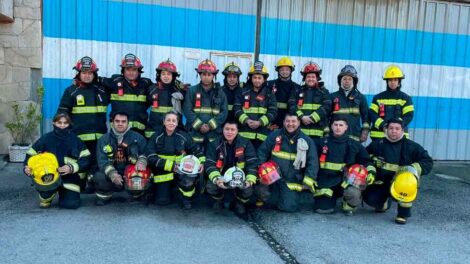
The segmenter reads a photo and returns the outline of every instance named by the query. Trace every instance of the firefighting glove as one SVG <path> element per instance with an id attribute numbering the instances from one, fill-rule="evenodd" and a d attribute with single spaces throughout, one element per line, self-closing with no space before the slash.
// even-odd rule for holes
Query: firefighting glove
<path id="1" fill-rule="evenodd" d="M 383 158 L 381 157 L 375 157 L 377 156 L 373 157 L 372 159 L 374 163 L 376 168 L 381 168 L 383 167 L 385 163 Z"/>
<path id="2" fill-rule="evenodd" d="M 172 95 L 171 102 L 175 111 L 181 114 L 182 112 L 182 108 L 181 103 L 183 99 L 183 94 L 180 92 L 173 92 Z"/>
<path id="3" fill-rule="evenodd" d="M 369 172 L 366 179 L 367 181 L 367 185 L 370 185 L 374 183 L 376 175 L 375 171 L 369 171 Z"/>
<path id="4" fill-rule="evenodd" d="M 293 164 L 295 168 L 296 169 L 305 168 L 306 164 L 306 161 L 307 151 L 309 148 L 309 147 L 307 143 L 304 139 L 300 138 L 297 141 L 297 154 Z"/>
<path id="5" fill-rule="evenodd" d="M 115 185 L 122 186 L 123 184 L 123 179 L 121 175 L 119 173 L 115 172 L 116 173 L 111 174 L 110 178 L 113 184 L 114 183 Z"/>

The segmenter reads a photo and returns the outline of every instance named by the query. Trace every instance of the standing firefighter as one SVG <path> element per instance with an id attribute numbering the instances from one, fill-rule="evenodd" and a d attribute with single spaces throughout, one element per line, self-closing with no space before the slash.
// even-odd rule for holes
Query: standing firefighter
<path id="1" fill-rule="evenodd" d="M 312 138 L 315 142 L 319 143 L 325 132 L 325 130 L 328 126 L 328 118 L 331 107 L 331 101 L 329 97 L 329 91 L 324 87 L 323 82 L 319 82 L 321 79 L 320 75 L 322 71 L 318 65 L 312 61 L 306 64 L 301 72 L 305 84 L 297 89 L 292 91 L 289 101 L 289 112 L 298 116 L 301 121 L 301 131 Z"/>
<path id="2" fill-rule="evenodd" d="M 214 200 L 214 208 L 218 209 L 222 207 L 224 196 L 228 189 L 232 189 L 235 195 L 236 200 L 235 205 L 235 212 L 240 215 L 244 215 L 246 211 L 245 205 L 249 200 L 253 193 L 253 189 L 257 179 L 256 175 L 258 162 L 255 150 L 250 142 L 246 139 L 238 136 L 238 124 L 234 119 L 225 123 L 223 129 L 223 135 L 216 140 L 210 143 L 206 152 L 207 159 L 206 170 L 209 180 L 206 186 L 207 192 L 211 195 Z"/>
<path id="3" fill-rule="evenodd" d="M 40 208 L 49 208 L 53 200 L 58 193 L 59 197 L 59 207 L 71 209 L 77 209 L 80 205 L 80 179 L 78 173 L 87 169 L 89 163 L 90 153 L 80 139 L 71 131 L 71 118 L 65 113 L 55 114 L 53 121 L 53 131 L 46 134 L 34 143 L 27 153 L 24 170 L 25 174 L 32 177 L 35 187 L 39 194 Z"/>
<path id="4" fill-rule="evenodd" d="M 346 65 L 341 70 L 337 78 L 337 81 L 339 86 L 339 90 L 331 94 L 332 108 L 332 118 L 337 115 L 345 115 L 348 117 L 349 137 L 361 142 L 365 142 L 367 139 L 370 127 L 369 122 L 367 98 L 357 89 L 358 79 L 358 75 L 356 69 L 351 65 Z"/>
<path id="5" fill-rule="evenodd" d="M 270 132 L 269 126 L 275 119 L 277 110 L 276 103 L 276 97 L 267 86 L 267 79 L 269 75 L 266 68 L 262 62 L 256 61 L 250 68 L 248 75 L 249 77 L 246 88 L 244 88 L 242 92 L 236 99 L 234 106 L 234 113 L 240 124 L 240 136 L 250 140 L 256 149 L 262 142 L 265 141 Z"/>
<path id="6" fill-rule="evenodd" d="M 274 205 L 281 211 L 293 212 L 299 209 L 300 198 L 300 194 L 305 184 L 313 193 L 315 189 L 315 180 L 318 170 L 318 160 L 314 143 L 312 139 L 303 133 L 300 129 L 300 121 L 297 115 L 287 114 L 284 120 L 284 128 L 273 131 L 267 139 L 260 147 L 257 152 L 260 164 L 259 173 L 261 184 L 256 186 L 258 197 L 261 201 L 270 205 Z M 268 176 L 267 182 L 264 176 Z"/>
<path id="7" fill-rule="evenodd" d="M 225 76 L 224 81 L 224 85 L 222 88 L 226 95 L 228 104 L 228 115 L 227 120 L 235 120 L 233 108 L 235 101 L 236 97 L 240 94 L 244 84 L 240 82 L 240 77 L 242 73 L 238 65 L 232 62 L 227 64 L 224 69 L 222 73 Z"/>
<path id="8" fill-rule="evenodd" d="M 195 70 L 199 75 L 201 80 L 199 84 L 192 86 L 186 94 L 183 111 L 186 118 L 186 126 L 194 143 L 204 146 L 210 141 L 213 141 L 221 131 L 221 126 L 227 117 L 227 99 L 219 84 L 214 82 L 214 79 L 218 72 L 216 65 L 211 60 L 207 59 L 202 61 Z"/>
<path id="9" fill-rule="evenodd" d="M 78 71 L 74 79 L 74 83 L 65 90 L 61 99 L 57 113 L 65 113 L 69 115 L 73 124 L 73 131 L 86 145 L 91 154 L 90 159 L 90 176 L 96 169 L 96 144 L 98 139 L 107 132 L 106 121 L 107 107 L 109 103 L 109 96 L 98 82 L 98 68 L 95 62 L 89 57 L 85 56 L 78 61 L 73 69 Z M 80 173 L 81 183 L 81 189 L 85 191 L 85 185 L 87 188 L 86 193 L 93 193 L 93 188 L 91 182 L 87 182 L 87 174 L 85 170 L 84 172 Z"/>
<path id="10" fill-rule="evenodd" d="M 373 185 L 367 187 L 363 195 L 366 203 L 375 208 L 375 212 L 384 212 L 390 208 L 391 202 L 390 196 L 394 198 L 398 203 L 397 215 L 395 219 L 396 223 L 404 225 L 411 214 L 412 203 L 416 198 L 421 175 L 425 175 L 431 172 L 433 164 L 432 159 L 424 148 L 415 142 L 404 137 L 404 121 L 394 118 L 389 120 L 385 128 L 385 138 L 373 141 L 367 148 L 377 169 L 377 176 Z"/>
<path id="11" fill-rule="evenodd" d="M 295 70 L 295 66 L 292 60 L 288 57 L 282 57 L 276 62 L 275 69 L 278 74 L 278 78 L 274 80 L 269 81 L 268 84 L 269 89 L 274 93 L 276 98 L 277 108 L 278 109 L 276 119 L 272 123 L 270 127 L 272 130 L 283 127 L 283 123 L 285 115 L 287 114 L 289 109 L 288 103 L 291 92 L 299 89 L 300 85 L 291 80 L 292 74 Z"/>
<path id="12" fill-rule="evenodd" d="M 181 119 L 183 95 L 182 91 L 177 83 L 177 77 L 179 77 L 176 66 L 173 62 L 168 59 L 168 60 L 161 62 L 156 69 L 156 84 L 150 86 L 147 98 L 150 103 L 150 112 L 148 125 L 145 134 L 146 138 L 150 138 L 155 131 L 163 132 L 163 122 L 165 114 L 173 110 L 179 114 L 179 119 Z"/>
<path id="13" fill-rule="evenodd" d="M 403 120 L 405 136 L 408 137 L 407 128 L 413 118 L 414 110 L 412 99 L 409 95 L 401 91 L 402 81 L 405 77 L 401 69 L 395 65 L 390 65 L 385 70 L 383 78 L 385 80 L 387 87 L 386 91 L 384 91 L 374 96 L 370 108 L 369 115 L 372 127 L 370 136 L 372 140 L 380 139 L 385 137 L 384 130 L 385 125 L 393 118 L 399 118 Z"/>
<path id="14" fill-rule="evenodd" d="M 150 79 L 141 77 L 143 66 L 139 58 L 133 54 L 126 54 L 122 60 L 120 65 L 121 69 L 121 75 L 113 75 L 112 78 L 103 78 L 102 83 L 106 88 L 111 97 L 111 115 L 117 112 L 126 112 L 129 117 L 129 125 L 133 130 L 138 132 L 143 136 L 146 127 L 148 115 L 147 110 L 149 107 L 147 96 L 149 92 L 149 87 L 152 83 Z"/>
<path id="15" fill-rule="evenodd" d="M 164 130 L 156 133 L 150 138 L 146 148 L 146 155 L 148 159 L 148 163 L 153 173 L 153 185 L 152 190 L 155 203 L 159 205 L 166 205 L 171 202 L 170 198 L 171 187 L 175 181 L 181 195 L 182 207 L 189 210 L 192 206 L 192 198 L 195 193 L 196 175 L 192 173 L 191 177 L 178 171 L 178 166 L 185 155 L 195 155 L 201 164 L 204 163 L 205 159 L 201 150 L 197 144 L 193 144 L 189 135 L 178 128 L 179 120 L 179 116 L 177 112 L 172 111 L 164 115 L 163 126 Z M 203 166 L 200 166 L 200 170 L 203 171 Z"/>

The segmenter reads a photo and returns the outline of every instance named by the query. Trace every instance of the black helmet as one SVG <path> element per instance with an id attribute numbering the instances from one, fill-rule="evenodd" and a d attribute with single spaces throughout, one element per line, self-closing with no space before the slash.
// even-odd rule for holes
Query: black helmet
<path id="1" fill-rule="evenodd" d="M 353 78 L 354 87 L 356 87 L 358 82 L 358 77 L 357 70 L 351 65 L 345 65 L 341 70 L 341 71 L 338 76 L 338 85 L 341 86 L 341 81 L 342 77 L 347 76 L 349 76 Z"/>

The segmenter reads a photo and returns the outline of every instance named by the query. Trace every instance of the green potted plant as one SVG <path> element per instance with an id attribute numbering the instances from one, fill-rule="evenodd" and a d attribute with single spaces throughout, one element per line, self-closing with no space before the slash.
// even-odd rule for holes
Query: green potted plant
<path id="1" fill-rule="evenodd" d="M 28 149 L 37 136 L 38 128 L 42 119 L 42 102 L 44 94 L 44 88 L 40 85 L 36 90 L 37 94 L 36 101 L 30 102 L 26 104 L 21 104 L 17 102 L 12 104 L 13 118 L 11 122 L 6 122 L 6 127 L 9 131 L 14 141 L 9 147 L 9 154 L 10 162 L 23 162 L 25 158 Z"/>

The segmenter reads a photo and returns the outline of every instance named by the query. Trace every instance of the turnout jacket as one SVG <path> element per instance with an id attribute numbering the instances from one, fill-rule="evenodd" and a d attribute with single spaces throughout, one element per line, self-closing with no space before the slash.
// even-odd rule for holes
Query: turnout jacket
<path id="1" fill-rule="evenodd" d="M 148 164 L 152 170 L 155 183 L 170 181 L 174 179 L 174 169 L 185 155 L 194 155 L 199 158 L 200 163 L 204 163 L 205 158 L 198 144 L 193 144 L 189 134 L 177 128 L 172 135 L 168 135 L 166 131 L 158 132 L 152 135 L 147 144 L 145 154 L 147 157 Z"/>
<path id="2" fill-rule="evenodd" d="M 116 112 L 126 112 L 129 116 L 129 126 L 143 133 L 147 124 L 148 115 L 147 111 L 149 107 L 149 104 L 147 100 L 147 96 L 149 93 L 149 87 L 152 83 L 150 79 L 140 77 L 135 81 L 130 82 L 125 79 L 123 75 L 114 75 L 110 78 L 101 78 L 101 81 L 106 90 L 110 94 L 111 108 L 111 116 Z"/>
<path id="3" fill-rule="evenodd" d="M 288 102 L 292 91 L 298 90 L 300 85 L 290 79 L 291 80 L 284 81 L 279 78 L 269 81 L 267 85 L 270 90 L 275 94 L 277 106 L 278 111 L 275 119 L 272 123 L 276 125 L 280 128 L 282 128 L 284 119 L 286 114 L 289 110 Z"/>
<path id="4" fill-rule="evenodd" d="M 304 116 L 309 116 L 314 122 L 313 124 L 305 125 L 301 122 L 301 129 L 306 135 L 314 137 L 323 137 L 325 131 L 328 127 L 329 118 L 329 114 L 331 110 L 331 101 L 329 96 L 329 92 L 323 85 L 321 81 L 319 87 L 307 87 L 306 85 L 299 87 L 291 92 L 289 102 L 289 112 L 292 114 L 296 114 L 300 119 Z"/>
<path id="5" fill-rule="evenodd" d="M 414 113 L 414 106 L 411 97 L 398 88 L 394 91 L 387 87 L 387 90 L 380 93 L 374 96 L 369 109 L 369 116 L 371 123 L 371 133 L 370 135 L 373 139 L 385 137 L 383 130 L 386 123 L 393 118 L 402 118 L 406 133 L 409 123 L 412 121 Z"/>
<path id="6" fill-rule="evenodd" d="M 348 125 L 349 129 L 348 132 L 350 137 L 358 141 L 359 141 L 362 131 L 363 130 L 369 130 L 370 128 L 368 109 L 368 105 L 366 97 L 358 90 L 354 87 L 346 97 L 346 95 L 343 89 L 340 88 L 339 90 L 329 95 L 331 99 L 332 104 L 331 113 L 332 116 L 337 115 L 346 115 L 348 118 Z"/>
<path id="7" fill-rule="evenodd" d="M 205 171 L 210 181 L 214 182 L 217 178 L 222 176 L 228 168 L 235 166 L 243 170 L 246 176 L 246 180 L 254 184 L 257 182 L 257 175 L 258 159 L 254 148 L 250 141 L 240 136 L 237 136 L 232 144 L 228 144 L 223 135 L 222 135 L 209 144 L 206 153 L 206 158 L 207 158 Z"/>
<path id="8" fill-rule="evenodd" d="M 244 86 L 244 83 L 241 83 L 232 89 L 229 88 L 227 84 L 225 84 L 222 88 L 226 96 L 228 105 L 227 104 L 228 113 L 227 120 L 235 120 L 234 112 L 233 107 L 237 96 L 239 96 Z"/>
<path id="9" fill-rule="evenodd" d="M 304 184 L 311 188 L 314 184 L 314 179 L 316 179 L 319 167 L 315 144 L 311 138 L 303 133 L 300 129 L 289 135 L 284 127 L 272 132 L 257 151 L 260 164 L 270 160 L 274 161 L 278 165 L 281 172 L 281 177 L 286 183 L 289 189 L 293 191 L 302 191 Z M 297 140 L 300 138 L 304 139 L 307 143 L 309 147 L 307 153 L 306 167 L 302 169 L 295 169 L 293 163 L 297 154 Z"/>
<path id="10" fill-rule="evenodd" d="M 99 139 L 103 134 L 107 132 L 107 128 L 106 124 L 107 118 L 107 108 L 110 101 L 110 98 L 101 84 L 94 82 L 90 84 L 85 84 L 75 80 L 74 83 L 65 90 L 63 94 L 58 108 L 57 113 L 66 113 L 71 117 L 73 124 L 72 128 L 76 135 L 83 141 L 93 141 Z"/>
<path id="11" fill-rule="evenodd" d="M 402 139 L 396 142 L 391 142 L 386 137 L 372 142 L 367 148 L 367 149 L 377 170 L 377 174 L 376 181 L 382 181 L 388 183 L 392 180 L 399 167 L 409 165 L 414 167 L 418 173 L 419 176 L 429 174 L 433 166 L 433 161 L 426 150 L 422 146 L 415 142 L 404 137 Z"/>
<path id="12" fill-rule="evenodd" d="M 122 142 L 119 144 L 117 137 L 112 130 L 103 136 L 98 140 L 96 153 L 99 170 L 109 177 L 116 172 L 123 175 L 125 168 L 128 164 L 136 164 L 138 161 L 145 165 L 147 164 L 147 159 L 144 154 L 146 143 L 145 138 L 137 132 L 129 130 L 124 134 Z"/>

